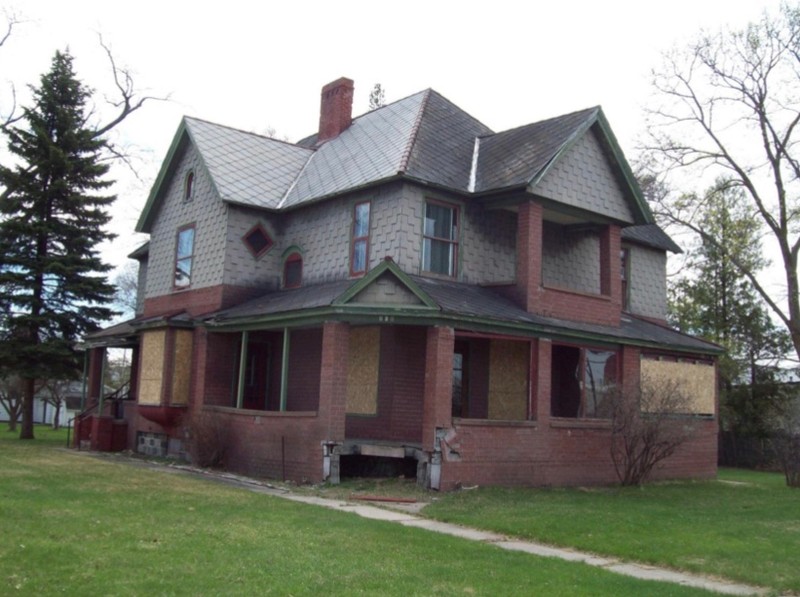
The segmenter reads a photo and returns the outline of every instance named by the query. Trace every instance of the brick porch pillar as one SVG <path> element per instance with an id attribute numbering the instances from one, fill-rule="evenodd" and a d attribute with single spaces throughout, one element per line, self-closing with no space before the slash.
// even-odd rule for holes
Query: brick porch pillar
<path id="1" fill-rule="evenodd" d="M 531 201 L 520 204 L 518 211 L 517 231 L 516 280 L 516 293 L 522 307 L 532 313 L 542 287 L 542 231 L 543 209 L 541 205 Z"/>
<path id="2" fill-rule="evenodd" d="M 615 225 L 608 225 L 600 234 L 600 265 L 601 293 L 611 298 L 612 303 L 617 309 L 621 309 L 621 284 L 620 261 L 621 239 L 620 227 Z"/>
<path id="3" fill-rule="evenodd" d="M 349 341 L 349 324 L 340 322 L 327 322 L 323 324 L 319 403 L 318 410 L 318 416 L 323 429 L 323 435 L 327 441 L 338 442 L 345 440 L 345 420 Z"/>
<path id="4" fill-rule="evenodd" d="M 90 349 L 89 358 L 89 364 L 87 378 L 86 403 L 84 405 L 84 409 L 92 405 L 97 403 L 103 390 L 102 376 L 103 374 L 103 366 L 106 350 L 104 347 L 96 347 Z"/>
<path id="5" fill-rule="evenodd" d="M 450 427 L 452 422 L 452 376 L 454 345 L 454 329 L 447 327 L 429 327 L 427 333 L 422 432 L 422 450 L 434 451 L 435 430 L 438 427 Z"/>

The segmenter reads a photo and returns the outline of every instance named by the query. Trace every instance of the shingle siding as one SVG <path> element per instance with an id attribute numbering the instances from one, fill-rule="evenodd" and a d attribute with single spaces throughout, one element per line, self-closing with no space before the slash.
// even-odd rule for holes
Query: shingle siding
<path id="1" fill-rule="evenodd" d="M 505 211 L 489 211 L 453 198 L 415 186 L 407 185 L 403 205 L 404 212 L 409 216 L 402 221 L 403 235 L 406 239 L 401 260 L 396 260 L 403 270 L 410 273 L 421 273 L 422 230 L 426 201 L 431 200 L 450 204 L 458 208 L 460 215 L 458 280 L 475 284 L 509 283 L 514 279 L 516 255 L 516 214 Z"/>
<path id="2" fill-rule="evenodd" d="M 190 289 L 195 289 L 222 284 L 225 261 L 226 205 L 218 199 L 193 147 L 188 146 L 176 158 L 176 167 L 172 176 L 165 182 L 164 195 L 158 214 L 154 221 L 151 236 L 147 282 L 146 299 L 167 294 L 173 291 L 176 239 L 178 229 L 189 224 L 195 224 L 194 248 Z M 192 201 L 183 201 L 184 181 L 188 172 L 194 169 L 193 197 Z"/>
<path id="3" fill-rule="evenodd" d="M 569 231 L 569 228 L 545 221 L 543 228 L 542 269 L 542 279 L 545 286 L 551 286 L 599 295 L 601 290 L 600 273 L 600 237 L 595 231 Z"/>
<path id="4" fill-rule="evenodd" d="M 276 216 L 265 212 L 236 206 L 229 206 L 228 213 L 226 241 L 224 283 L 239 286 L 252 286 L 263 287 L 265 291 L 278 289 L 280 283 L 281 257 L 280 240 L 276 232 Z M 252 228 L 260 224 L 273 241 L 273 246 L 265 253 L 259 257 L 254 256 L 242 239 Z"/>
<path id="5" fill-rule="evenodd" d="M 137 284 L 136 305 L 135 312 L 137 316 L 144 312 L 144 306 L 145 292 L 147 284 L 148 259 L 141 259 L 138 263 Z"/>
<path id="6" fill-rule="evenodd" d="M 666 295 L 666 252 L 637 246 L 630 246 L 630 280 L 629 284 L 630 302 L 630 311 L 635 314 L 658 319 L 666 319 L 667 308 Z"/>
<path id="7" fill-rule="evenodd" d="M 606 158 L 599 141 L 593 132 L 589 131 L 567 152 L 533 189 L 535 193 L 562 203 L 587 210 L 629 223 L 633 223 L 633 215 L 620 185 L 613 175 L 610 161 Z"/>

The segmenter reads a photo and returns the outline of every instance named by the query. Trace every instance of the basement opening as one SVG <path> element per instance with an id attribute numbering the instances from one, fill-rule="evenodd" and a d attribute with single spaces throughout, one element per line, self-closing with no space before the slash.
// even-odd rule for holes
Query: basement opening
<path id="1" fill-rule="evenodd" d="M 412 479 L 417 478 L 417 469 L 418 463 L 416 459 L 407 457 L 401 458 L 378 456 L 368 456 L 357 454 L 340 456 L 340 474 L 342 478 L 384 478 L 401 477 Z"/>

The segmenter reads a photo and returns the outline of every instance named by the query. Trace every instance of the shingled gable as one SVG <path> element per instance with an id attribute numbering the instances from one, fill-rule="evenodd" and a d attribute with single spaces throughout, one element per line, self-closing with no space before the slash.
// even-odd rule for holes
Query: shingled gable
<path id="1" fill-rule="evenodd" d="M 224 201 L 268 209 L 275 209 L 307 162 L 312 150 L 274 139 L 185 116 L 180 123 L 136 227 L 138 232 L 150 232 L 167 181 L 174 173 L 178 155 L 189 146 L 193 146 L 217 196 Z"/>
<path id="2" fill-rule="evenodd" d="M 515 190 L 524 190 L 536 195 L 537 187 L 556 166 L 587 135 L 593 132 L 599 140 L 608 164 L 624 193 L 635 224 L 650 224 L 654 222 L 653 216 L 618 143 L 601 108 L 598 106 L 512 129 L 477 139 L 475 151 L 477 164 L 471 191 L 480 195 L 490 195 Z"/>

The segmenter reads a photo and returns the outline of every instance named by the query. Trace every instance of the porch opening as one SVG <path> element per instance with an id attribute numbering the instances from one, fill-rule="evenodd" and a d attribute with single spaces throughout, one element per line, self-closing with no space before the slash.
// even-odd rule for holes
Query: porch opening
<path id="1" fill-rule="evenodd" d="M 416 459 L 409 457 L 397 458 L 382 456 L 371 456 L 356 454 L 340 456 L 340 472 L 341 478 L 394 478 L 401 477 L 409 479 L 416 479 L 418 463 Z"/>
<path id="2" fill-rule="evenodd" d="M 566 345 L 553 345 L 551 365 L 551 415 L 555 417 L 576 418 L 610 418 L 610 392 L 619 378 L 617 353 L 614 351 Z"/>
<path id="3" fill-rule="evenodd" d="M 532 417 L 529 398 L 531 349 L 529 341 L 474 337 L 456 337 L 452 369 L 452 417 L 498 420 L 526 420 Z"/>

